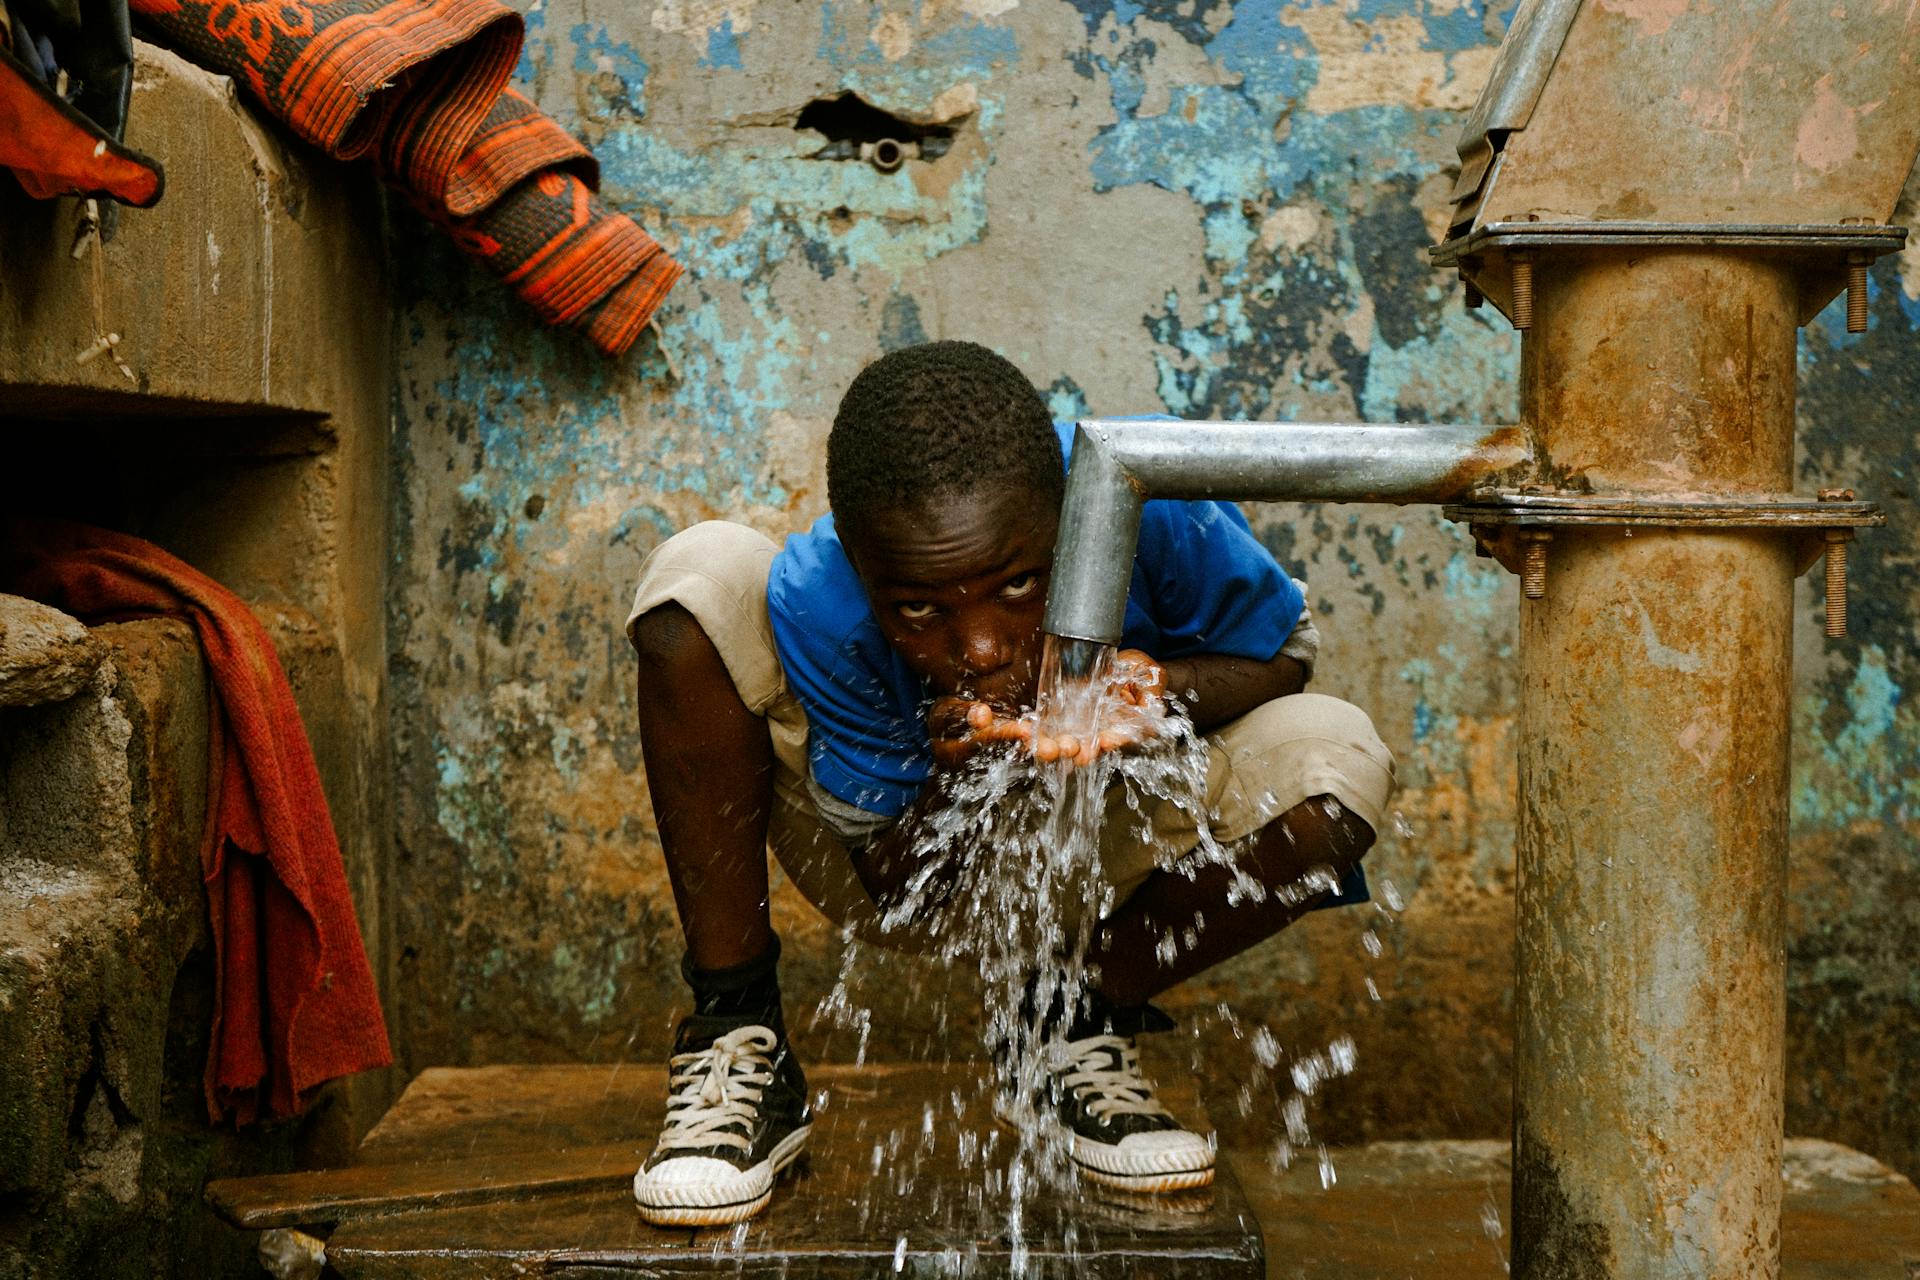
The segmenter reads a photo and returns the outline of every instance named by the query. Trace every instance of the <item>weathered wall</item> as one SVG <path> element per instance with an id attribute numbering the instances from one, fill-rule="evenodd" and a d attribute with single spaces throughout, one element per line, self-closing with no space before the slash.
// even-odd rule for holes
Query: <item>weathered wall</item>
<path id="1" fill-rule="evenodd" d="M 784 533 L 823 510 L 822 439 L 840 390 L 868 359 L 921 337 L 974 337 L 1015 359 L 1060 412 L 1498 421 L 1515 415 L 1516 335 L 1424 264 L 1463 109 L 1479 91 L 1509 8 L 1464 0 L 1186 1 L 933 0 L 917 5 L 817 0 L 590 0 L 561 12 L 535 0 L 521 83 L 603 157 L 608 196 L 659 233 L 691 269 L 635 358 L 613 366 L 532 324 L 427 231 L 402 225 L 393 673 L 400 770 L 400 976 L 409 1064 L 661 1054 L 677 1006 L 679 938 L 650 820 L 633 721 L 632 660 L 618 629 L 641 556 L 676 528 L 715 515 Z M 1326 913 L 1178 996 L 1230 1121 L 1238 1082 L 1271 1132 L 1278 1099 L 1219 1000 L 1299 1054 L 1351 1033 L 1361 1070 L 1323 1091 L 1308 1114 L 1316 1138 L 1504 1133 L 1510 1022 L 1516 588 L 1433 511 L 1338 507 L 1260 511 L 1269 545 L 1310 582 L 1328 647 L 1317 686 L 1368 706 L 1401 759 L 1403 831 L 1387 833 L 1371 864 L 1407 908 Z M 1920 761 L 1914 555 L 1920 252 L 1874 268 L 1874 332 L 1850 339 L 1828 312 L 1805 337 L 1804 484 L 1853 483 L 1887 504 L 1892 523 L 1860 550 L 1853 637 L 1826 642 L 1802 586 L 1794 795 L 1793 1130 L 1849 1141 L 1914 1173 L 1920 1160 L 1920 1004 L 1916 790 Z M 967 1051 L 965 982 L 866 955 L 853 961 L 854 999 L 875 1006 L 864 1037 L 838 1019 L 799 1020 L 814 1056 Z M 801 106 L 847 87 L 902 115 L 963 115 L 952 151 L 894 174 L 809 156 L 821 139 L 791 128 Z M 812 1010 L 841 970 L 839 941 L 786 889 L 776 903 L 794 1011 Z"/>

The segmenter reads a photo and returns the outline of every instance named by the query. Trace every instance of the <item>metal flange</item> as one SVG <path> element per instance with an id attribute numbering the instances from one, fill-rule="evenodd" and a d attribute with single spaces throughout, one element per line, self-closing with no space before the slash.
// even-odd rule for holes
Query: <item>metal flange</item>
<path id="1" fill-rule="evenodd" d="M 1796 539 L 1796 577 L 1824 559 L 1826 565 L 1827 635 L 1845 634 L 1846 546 L 1858 528 L 1885 526 L 1887 517 L 1876 503 L 1856 501 L 1852 489 L 1822 489 L 1817 497 L 1658 499 L 1548 492 L 1496 492 L 1442 508 L 1444 517 L 1469 524 L 1479 556 L 1492 558 L 1522 579 L 1523 594 L 1531 600 L 1545 597 L 1548 547 L 1557 527 L 1618 528 L 1629 537 L 1637 529 L 1719 531 L 1772 530 Z"/>
<path id="2" fill-rule="evenodd" d="M 1435 267 L 1456 269 L 1472 291 L 1469 302 L 1482 297 L 1493 302 L 1520 331 L 1531 327 L 1534 264 L 1559 251 L 1701 249 L 1790 257 L 1804 266 L 1800 274 L 1799 322 L 1806 325 L 1842 288 L 1849 290 L 1849 328 L 1864 331 L 1866 297 L 1864 276 L 1866 265 L 1879 256 L 1902 250 L 1907 229 L 1858 218 L 1832 224 L 1703 224 L 1614 221 L 1551 222 L 1516 218 L 1490 222 L 1427 250 Z"/>

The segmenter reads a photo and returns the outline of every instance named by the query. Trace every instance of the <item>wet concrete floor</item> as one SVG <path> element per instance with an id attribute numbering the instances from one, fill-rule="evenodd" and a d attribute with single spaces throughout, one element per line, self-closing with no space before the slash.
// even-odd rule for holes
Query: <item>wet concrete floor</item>
<path id="1" fill-rule="evenodd" d="M 1323 1188 L 1317 1159 L 1296 1160 L 1289 1170 L 1273 1171 L 1264 1152 L 1233 1148 L 1227 1152 L 1263 1229 L 1270 1280 L 1505 1280 L 1511 1228 L 1508 1217 L 1509 1147 L 1503 1140 L 1457 1142 L 1390 1142 L 1333 1151 L 1334 1186 Z M 1899 1174 L 1858 1151 L 1813 1139 L 1789 1139 L 1785 1153 L 1786 1192 L 1782 1228 L 1784 1280 L 1911 1280 L 1920 1274 L 1920 1191 Z"/>
<path id="2" fill-rule="evenodd" d="M 369 1135 L 353 1168 L 213 1183 L 208 1196 L 231 1222 L 253 1228 L 299 1227 L 327 1237 L 328 1261 L 343 1278 L 549 1275 L 1005 1275 L 1015 1259 L 1006 1237 L 1009 1136 L 989 1115 L 984 1066 L 961 1063 L 817 1067 L 811 1083 L 827 1096 L 804 1167 L 781 1181 L 768 1212 L 739 1228 L 675 1231 L 646 1227 L 633 1208 L 627 1184 L 663 1111 L 664 1070 L 657 1066 L 546 1066 L 427 1070 Z M 1024 1203 L 1032 1276 L 1266 1276 L 1278 1280 L 1493 1280 L 1507 1275 L 1508 1148 L 1503 1141 L 1383 1143 L 1333 1151 L 1330 1187 L 1313 1155 L 1284 1170 L 1228 1138 L 1216 1186 L 1204 1194 L 1162 1198 L 1038 1192 Z M 1784 1240 L 1786 1280 L 1911 1280 L 1920 1274 L 1920 1191 L 1876 1160 L 1832 1143 L 1789 1142 Z M 1204 1115 L 1189 1083 L 1169 1082 L 1162 1095 L 1180 1115 Z"/>

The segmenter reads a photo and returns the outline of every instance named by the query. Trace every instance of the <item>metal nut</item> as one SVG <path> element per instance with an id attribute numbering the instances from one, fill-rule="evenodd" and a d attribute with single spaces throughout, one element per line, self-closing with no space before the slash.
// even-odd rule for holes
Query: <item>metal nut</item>
<path id="1" fill-rule="evenodd" d="M 860 143 L 860 158 L 868 162 L 880 173 L 891 173 L 898 170 L 908 159 L 917 159 L 921 153 L 919 143 L 914 141 L 901 141 L 890 138 L 883 138 L 877 141 Z"/>

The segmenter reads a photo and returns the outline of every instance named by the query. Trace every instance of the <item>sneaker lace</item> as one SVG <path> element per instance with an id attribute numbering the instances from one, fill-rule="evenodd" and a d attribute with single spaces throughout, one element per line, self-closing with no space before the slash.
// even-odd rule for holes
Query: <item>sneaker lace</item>
<path id="1" fill-rule="evenodd" d="M 662 1149 L 707 1148 L 723 1145 L 749 1151 L 752 1144 L 751 1133 L 764 1087 L 773 1080 L 773 1066 L 767 1055 L 779 1045 L 775 1032 L 764 1026 L 745 1026 L 718 1037 L 704 1050 L 671 1056 L 666 1122 L 657 1145 Z"/>
<path id="2" fill-rule="evenodd" d="M 1170 1116 L 1154 1095 L 1152 1084 L 1140 1070 L 1137 1047 L 1132 1038 L 1106 1034 L 1071 1042 L 1065 1046 L 1069 1069 L 1061 1076 L 1061 1083 L 1081 1101 L 1087 1113 L 1096 1118 L 1128 1114 Z"/>

